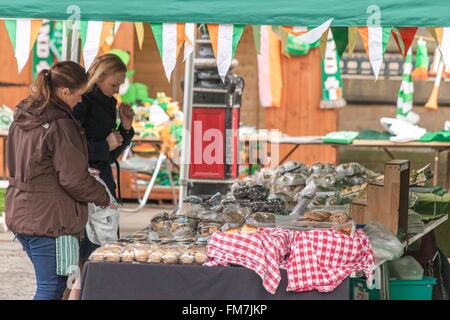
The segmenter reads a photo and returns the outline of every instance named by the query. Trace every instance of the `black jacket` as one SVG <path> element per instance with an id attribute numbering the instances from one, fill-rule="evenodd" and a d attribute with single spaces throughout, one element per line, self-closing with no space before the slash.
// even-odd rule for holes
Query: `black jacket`
<path id="1" fill-rule="evenodd" d="M 127 131 L 120 124 L 117 130 L 123 136 L 123 144 L 116 149 L 110 152 L 106 138 L 112 131 L 116 130 L 117 113 L 116 108 L 117 100 L 112 97 L 105 96 L 96 85 L 91 91 L 83 95 L 82 102 L 75 106 L 73 110 L 73 115 L 78 119 L 85 130 L 88 146 L 89 166 L 99 170 L 100 176 L 104 181 L 113 195 L 117 196 L 115 191 L 116 187 L 111 167 L 112 163 L 116 162 L 117 159 L 125 149 L 129 146 L 134 135 L 134 129 Z M 119 182 L 119 197 L 120 195 L 120 180 Z"/>

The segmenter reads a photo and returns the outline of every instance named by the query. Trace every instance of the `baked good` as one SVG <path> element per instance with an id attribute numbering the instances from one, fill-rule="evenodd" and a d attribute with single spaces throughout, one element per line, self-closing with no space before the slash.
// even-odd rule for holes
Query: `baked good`
<path id="1" fill-rule="evenodd" d="M 161 263 L 162 256 L 163 254 L 161 250 L 154 250 L 149 253 L 147 262 L 152 263 Z"/>
<path id="2" fill-rule="evenodd" d="M 192 252 L 187 251 L 187 252 L 182 253 L 179 258 L 179 262 L 182 264 L 193 264 L 194 262 L 194 253 Z"/>
<path id="3" fill-rule="evenodd" d="M 245 225 L 241 228 L 240 232 L 243 233 L 255 233 L 259 231 L 259 228 L 257 227 L 251 226 L 247 224 L 243 224 Z"/>
<path id="4" fill-rule="evenodd" d="M 206 251 L 200 250 L 198 252 L 197 250 L 194 256 L 194 259 L 196 263 L 201 264 L 205 263 L 208 259 L 208 257 Z"/>
<path id="5" fill-rule="evenodd" d="M 102 248 L 98 248 L 89 256 L 89 260 L 93 261 L 97 261 L 97 262 L 105 260 L 104 259 L 104 249 Z"/>
<path id="6" fill-rule="evenodd" d="M 127 248 L 122 252 L 121 257 L 121 261 L 124 262 L 133 262 L 134 260 L 135 255 L 134 254 L 134 249 L 130 247 L 131 248 Z"/>
<path id="7" fill-rule="evenodd" d="M 104 254 L 104 260 L 110 262 L 120 262 L 122 250 L 117 248 L 108 248 L 110 249 L 105 249 Z"/>
<path id="8" fill-rule="evenodd" d="M 149 249 L 145 247 L 135 247 L 134 250 L 134 256 L 136 261 L 139 262 L 146 262 L 148 261 Z"/>
<path id="9" fill-rule="evenodd" d="M 336 212 L 330 216 L 329 221 L 332 222 L 341 224 L 346 223 L 350 219 L 348 215 L 346 213 L 342 212 Z"/>
<path id="10" fill-rule="evenodd" d="M 304 215 L 305 218 L 310 220 L 320 222 L 324 222 L 329 221 L 331 214 L 330 212 L 322 211 L 308 211 L 310 212 L 306 212 Z"/>
<path id="11" fill-rule="evenodd" d="M 176 264 L 180 255 L 180 254 L 177 250 L 173 249 L 168 249 L 162 254 L 161 261 L 166 264 Z"/>

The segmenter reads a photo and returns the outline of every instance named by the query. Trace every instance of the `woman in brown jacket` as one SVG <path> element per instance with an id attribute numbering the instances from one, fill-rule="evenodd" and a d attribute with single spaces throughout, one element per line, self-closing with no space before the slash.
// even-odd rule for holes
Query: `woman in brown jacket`
<path id="1" fill-rule="evenodd" d="M 71 109 L 80 101 L 88 80 L 85 69 L 73 62 L 67 61 L 59 63 L 48 69 L 40 72 L 32 88 L 32 94 L 17 105 L 13 123 L 9 130 L 7 146 L 7 164 L 10 176 L 6 199 L 6 223 L 9 229 L 16 234 L 32 262 L 35 270 L 37 287 L 34 299 L 61 299 L 66 285 L 67 276 L 76 269 L 78 262 L 78 238 L 83 235 L 88 216 L 87 202 L 102 206 L 109 206 L 110 200 L 104 186 L 91 177 L 88 171 L 88 161 L 87 146 L 83 130 L 79 124 L 72 116 Z"/>

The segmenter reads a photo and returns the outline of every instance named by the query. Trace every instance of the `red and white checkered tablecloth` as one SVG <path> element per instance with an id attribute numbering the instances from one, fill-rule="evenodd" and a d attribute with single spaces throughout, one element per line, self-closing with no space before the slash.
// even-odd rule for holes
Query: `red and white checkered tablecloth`
<path id="1" fill-rule="evenodd" d="M 207 251 L 209 258 L 213 260 L 206 263 L 207 266 L 217 265 L 232 264 L 240 265 L 255 271 L 263 279 L 263 285 L 269 293 L 275 294 L 276 290 L 281 279 L 281 275 L 279 270 L 279 266 L 285 259 L 289 252 L 289 243 L 291 235 L 290 230 L 280 229 L 264 229 L 260 232 L 248 234 L 231 234 L 220 232 L 215 232 L 208 241 Z"/>
<path id="2" fill-rule="evenodd" d="M 320 292 L 331 292 L 346 278 L 353 272 L 362 271 L 365 273 L 368 282 L 372 282 L 373 276 L 373 268 L 374 264 L 373 251 L 368 238 L 362 230 L 357 230 L 353 237 L 330 230 L 313 230 L 305 232 L 293 232 L 291 240 L 291 252 L 288 262 L 288 284 L 287 291 L 294 291 L 299 292 L 303 291 L 316 290 Z"/>
<path id="3" fill-rule="evenodd" d="M 321 292 L 331 292 L 347 277 L 354 271 L 364 271 L 368 281 L 372 281 L 373 275 L 373 252 L 368 238 L 363 231 L 357 230 L 353 237 L 326 229 L 322 229 L 307 231 L 296 231 L 278 228 L 272 229 L 267 228 L 251 234 L 232 234 L 217 232 L 212 235 L 208 242 L 208 254 L 210 261 L 204 264 L 208 266 L 234 264 L 243 266 L 255 271 L 263 279 L 263 285 L 269 293 L 275 293 L 281 279 L 280 268 L 286 268 L 288 275 L 288 286 L 287 291 L 302 291 L 317 290 Z"/>

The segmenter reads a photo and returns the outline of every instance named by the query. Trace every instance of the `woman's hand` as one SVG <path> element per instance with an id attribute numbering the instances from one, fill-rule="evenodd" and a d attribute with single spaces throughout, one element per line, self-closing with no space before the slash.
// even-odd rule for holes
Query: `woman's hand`
<path id="1" fill-rule="evenodd" d="M 123 140 L 123 138 L 120 133 L 116 132 L 111 132 L 106 138 L 106 140 L 109 146 L 109 151 L 115 150 L 117 148 L 122 144 Z"/>
<path id="2" fill-rule="evenodd" d="M 131 130 L 134 116 L 134 112 L 131 107 L 130 105 L 124 104 L 122 103 L 119 107 L 119 114 L 122 126 L 125 130 Z"/>

